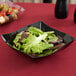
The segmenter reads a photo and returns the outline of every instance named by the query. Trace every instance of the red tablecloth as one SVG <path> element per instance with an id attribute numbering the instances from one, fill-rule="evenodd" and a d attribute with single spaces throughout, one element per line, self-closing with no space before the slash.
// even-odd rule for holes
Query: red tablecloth
<path id="1" fill-rule="evenodd" d="M 43 58 L 35 60 L 36 59 L 32 59 L 22 54 L 19 54 L 15 51 L 5 44 L 1 37 L 0 38 L 0 76 L 76 76 L 76 41 L 75 41 L 69 45 L 69 46 L 62 50 L 50 56 Z M 54 9 L 55 5 L 51 4 L 39 4 L 23 3 L 17 3 L 22 6 L 27 10 L 20 16 L 20 18 L 18 20 L 8 24 L 1 26 L 0 27 L 0 35 L 3 34 L 13 32 L 25 26 L 33 23 L 39 21 L 43 21 L 50 26 L 56 29 L 66 33 L 72 36 L 76 39 L 76 25 L 73 20 L 74 10 L 76 6 L 76 5 L 69 5 L 69 13 L 67 18 L 63 20 L 59 19 L 56 19 L 54 15 Z"/>

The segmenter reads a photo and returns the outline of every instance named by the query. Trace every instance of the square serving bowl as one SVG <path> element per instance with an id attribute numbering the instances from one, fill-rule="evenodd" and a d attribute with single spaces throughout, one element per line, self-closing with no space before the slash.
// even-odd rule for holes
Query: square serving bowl
<path id="1" fill-rule="evenodd" d="M 55 33 L 56 35 L 61 36 L 65 44 L 65 46 L 73 41 L 74 41 L 74 38 L 69 35 L 63 32 L 57 30 L 52 28 L 52 27 L 50 27 L 41 21 L 26 26 L 16 31 L 11 33 L 8 33 L 8 34 L 3 34 L 1 36 L 4 41 L 8 45 L 13 48 L 12 46 L 14 45 L 13 41 L 16 36 L 16 34 L 20 33 L 21 31 L 24 31 L 27 30 L 29 27 L 35 27 L 41 29 L 42 31 L 46 32 L 46 31 L 55 31 Z M 27 55 L 33 58 L 39 58 L 39 57 L 34 57 L 30 55 Z M 49 54 L 44 56 L 48 56 Z M 42 55 L 41 57 L 43 57 Z M 21 53 L 21 50 L 20 50 Z M 59 49 L 57 51 L 59 50 Z M 23 53 L 23 52 L 22 52 Z M 50 54 L 51 55 L 51 54 Z"/>

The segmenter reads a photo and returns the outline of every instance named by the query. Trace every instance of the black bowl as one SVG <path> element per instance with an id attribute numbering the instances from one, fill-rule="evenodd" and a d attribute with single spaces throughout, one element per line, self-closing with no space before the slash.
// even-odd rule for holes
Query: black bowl
<path id="1" fill-rule="evenodd" d="M 72 42 L 73 40 L 74 42 L 74 38 L 67 34 L 52 28 L 47 25 L 41 21 L 34 23 L 24 27 L 19 30 L 18 31 L 6 34 L 2 34 L 1 36 L 5 43 L 9 45 L 9 46 L 13 48 L 12 46 L 14 45 L 13 41 L 16 35 L 17 34 L 22 31 L 24 31 L 28 29 L 28 28 L 32 26 L 40 29 L 45 32 L 48 31 L 55 31 L 55 34 L 62 37 L 65 44 L 66 45 Z M 34 57 L 29 55 L 30 57 L 35 58 L 40 58 L 38 57 Z M 47 54 L 46 56 L 48 56 Z M 21 51 L 20 50 L 20 52 L 21 52 Z"/>

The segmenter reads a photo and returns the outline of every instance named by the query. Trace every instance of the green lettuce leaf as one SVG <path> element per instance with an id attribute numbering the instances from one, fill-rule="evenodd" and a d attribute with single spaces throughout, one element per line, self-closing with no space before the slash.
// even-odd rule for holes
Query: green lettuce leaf
<path id="1" fill-rule="evenodd" d="M 34 53 L 39 53 L 40 54 L 41 52 L 42 54 L 45 49 L 49 49 L 49 48 L 53 47 L 53 44 L 49 44 L 41 42 L 41 43 L 38 44 L 32 47 L 33 54 Z"/>
<path id="2" fill-rule="evenodd" d="M 18 42 L 21 37 L 21 36 L 23 32 L 24 31 L 20 32 L 20 33 L 16 35 L 15 40 L 14 38 L 13 43 L 16 44 L 12 47 L 18 50 L 20 50 L 21 46 L 22 45 Z"/>
<path id="3" fill-rule="evenodd" d="M 58 38 L 55 34 L 51 33 L 52 34 L 49 33 L 47 37 L 47 41 L 50 42 L 55 42 L 59 39 Z"/>
<path id="4" fill-rule="evenodd" d="M 20 33 L 16 35 L 15 39 L 13 41 L 15 44 L 18 43 L 19 39 L 20 39 L 23 32 L 24 31 L 20 32 Z"/>
<path id="5" fill-rule="evenodd" d="M 47 34 L 45 33 L 43 34 L 38 37 L 35 36 L 31 34 L 32 35 L 28 35 L 30 36 L 26 39 L 24 39 L 21 41 L 25 43 L 27 44 L 23 44 L 22 47 L 24 50 L 24 52 L 30 53 L 31 50 L 33 53 L 42 53 L 44 51 L 42 50 L 48 49 L 54 46 L 52 45 L 54 44 L 49 44 L 42 42 L 43 39 L 44 41 L 47 36 Z M 25 41 L 26 42 L 24 42 L 24 41 Z"/>
<path id="6" fill-rule="evenodd" d="M 40 36 L 38 35 L 43 34 L 43 30 L 42 32 L 40 29 L 33 27 L 29 27 L 28 30 L 30 33 L 36 36 Z"/>

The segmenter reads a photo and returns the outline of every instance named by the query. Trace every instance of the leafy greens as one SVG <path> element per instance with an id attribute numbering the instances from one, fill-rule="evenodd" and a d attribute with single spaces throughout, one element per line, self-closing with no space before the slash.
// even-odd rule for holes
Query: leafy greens
<path id="1" fill-rule="evenodd" d="M 39 54 L 40 56 L 43 55 L 44 51 L 46 54 L 45 55 L 53 52 L 54 51 L 49 49 L 55 46 L 54 45 L 53 43 L 48 43 L 50 42 L 54 42 L 58 40 L 58 38 L 54 33 L 54 31 L 44 32 L 41 30 L 37 28 L 33 27 L 29 27 L 27 32 L 24 33 L 26 33 L 25 36 L 29 31 L 29 33 L 28 37 L 24 38 L 26 37 L 22 38 L 21 39 L 23 32 L 23 31 L 17 34 L 14 40 L 13 39 L 13 43 L 16 44 L 12 47 L 18 50 L 22 50 L 22 52 L 29 54 Z"/>

